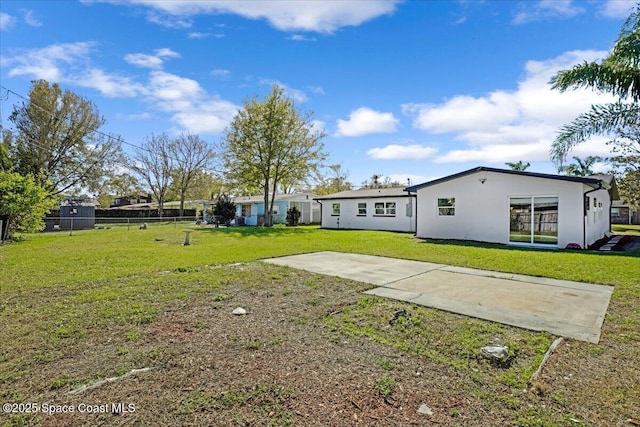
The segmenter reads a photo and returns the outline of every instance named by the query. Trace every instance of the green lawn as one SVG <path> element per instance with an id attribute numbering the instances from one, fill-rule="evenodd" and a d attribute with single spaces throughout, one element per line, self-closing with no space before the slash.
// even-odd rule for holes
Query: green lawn
<path id="1" fill-rule="evenodd" d="M 612 224 L 612 229 L 613 233 L 618 234 L 625 234 L 636 235 L 640 236 L 640 225 L 630 225 L 618 224 L 614 224 L 613 226 Z"/>
<path id="2" fill-rule="evenodd" d="M 371 231 L 324 230 L 314 226 L 259 228 L 202 228 L 187 224 L 152 225 L 146 230 L 116 226 L 109 229 L 25 235 L 25 241 L 0 245 L 0 402 L 25 400 L 65 390 L 149 364 L 168 363 L 173 356 L 144 346 L 144 328 L 172 307 L 204 298 L 223 302 L 235 288 L 263 289 L 286 275 L 286 269 L 267 267 L 245 270 L 221 269 L 214 266 L 235 263 L 249 263 L 261 258 L 325 250 L 379 255 L 530 275 L 611 285 L 615 286 L 600 345 L 571 341 L 560 361 L 570 361 L 576 374 L 587 378 L 576 387 L 557 385 L 557 391 L 526 397 L 521 391 L 554 337 L 423 308 L 406 305 L 413 313 L 413 326 L 388 329 L 388 314 L 400 304 L 365 296 L 319 323 L 329 330 L 350 337 L 364 337 L 448 368 L 465 371 L 479 388 L 469 391 L 482 397 L 488 407 L 499 404 L 501 412 L 509 412 L 514 425 L 577 425 L 568 419 L 583 416 L 597 425 L 596 416 L 603 417 L 612 425 L 624 417 L 640 416 L 632 412 L 640 398 L 640 376 L 636 365 L 640 352 L 640 251 L 625 253 L 529 249 L 498 245 L 415 239 L 411 234 Z M 520 365 L 498 373 L 476 361 L 477 346 L 497 335 L 507 339 L 521 357 Z M 103 343 L 94 343 L 95 331 L 118 331 L 118 357 L 100 353 Z M 86 351 L 97 366 L 71 373 L 58 367 L 64 361 Z M 4 424 L 0 413 L 0 425 L 36 425 L 40 418 L 12 417 Z M 306 300 L 311 307 L 319 304 L 323 297 L 319 286 L 319 296 Z M 191 230 L 191 246 L 183 246 L 185 230 Z M 600 369 L 616 369 L 616 375 L 602 375 Z M 640 227 L 623 227 L 625 232 L 640 233 Z M 305 287 L 313 286 L 313 279 L 303 279 Z M 293 323 L 305 326 L 304 315 Z M 489 383 L 494 391 L 480 392 Z M 498 393 L 494 388 L 507 387 Z"/>
<path id="3" fill-rule="evenodd" d="M 0 252 L 0 263 L 7 268 L 0 269 L 0 282 L 32 288 L 74 284 L 82 282 L 198 266 L 252 261 L 262 258 L 325 250 L 360 253 L 426 261 L 453 265 L 620 286 L 625 287 L 637 282 L 640 271 L 639 254 L 596 254 L 589 252 L 518 248 L 499 245 L 414 239 L 411 234 L 370 231 L 327 230 L 312 226 L 289 228 L 285 227 L 263 228 L 242 227 L 213 229 L 179 225 L 154 225 L 145 230 L 122 227 L 100 230 L 74 231 L 73 236 L 63 232 L 28 235 L 23 243 L 5 245 Z M 192 230 L 190 246 L 183 246 L 185 230 Z"/>

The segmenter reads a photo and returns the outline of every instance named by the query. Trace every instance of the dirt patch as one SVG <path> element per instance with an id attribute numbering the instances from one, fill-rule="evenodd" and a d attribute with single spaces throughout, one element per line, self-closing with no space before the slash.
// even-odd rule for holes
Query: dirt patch
<path id="1" fill-rule="evenodd" d="M 200 289 L 198 297 L 171 300 L 151 323 L 114 325 L 97 328 L 82 337 L 70 341 L 62 354 L 24 368 L 32 372 L 6 384 L 14 397 L 73 407 L 75 412 L 10 419 L 14 425 L 71 426 L 91 425 L 198 426 L 403 426 L 418 425 L 469 426 L 506 425 L 624 425 L 624 417 L 632 415 L 628 395 L 614 410 L 598 411 L 605 403 L 588 394 L 590 388 L 607 377 L 615 366 L 620 373 L 637 379 L 632 358 L 621 364 L 608 354 L 618 343 L 605 344 L 602 358 L 589 357 L 599 346 L 571 341 L 553 355 L 536 388 L 529 394 L 496 380 L 510 371 L 498 368 L 478 374 L 475 369 L 452 366 L 415 354 L 410 347 L 403 349 L 363 336 L 347 335 L 332 327 L 327 319 L 340 317 L 342 312 L 358 303 L 369 285 L 256 263 L 233 268 L 248 269 L 259 281 L 223 281 L 223 285 L 207 291 Z M 145 367 L 155 368 L 73 395 L 68 393 L 82 385 Z M 376 306 L 388 325 L 398 310 L 415 310 L 410 304 L 387 301 Z M 465 317 L 446 313 L 438 314 L 438 322 L 465 325 Z M 423 325 L 432 331 L 433 352 L 438 353 L 437 323 Z M 231 312 L 239 306 L 248 312 L 240 317 Z M 211 269 L 212 275 L 225 275 L 225 268 Z M 630 343 L 623 356 L 634 357 Z M 638 386 L 630 384 L 626 390 L 637 394 Z M 572 382 L 562 379 L 571 373 Z"/>

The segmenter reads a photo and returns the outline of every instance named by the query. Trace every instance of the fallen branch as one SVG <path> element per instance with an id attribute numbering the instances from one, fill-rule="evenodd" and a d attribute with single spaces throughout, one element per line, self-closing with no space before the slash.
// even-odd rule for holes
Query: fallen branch
<path id="1" fill-rule="evenodd" d="M 538 377 L 541 373 L 544 367 L 551 355 L 556 349 L 564 340 L 562 337 L 555 340 L 550 346 L 542 360 L 540 365 L 531 377 L 528 384 L 531 385 Z"/>
<path id="2" fill-rule="evenodd" d="M 638 420 L 632 419 L 628 419 L 627 421 L 632 424 L 636 426 L 640 426 L 640 421 Z"/>
<path id="3" fill-rule="evenodd" d="M 104 379 L 90 385 L 85 385 L 73 390 L 68 393 L 69 395 L 73 395 L 81 393 L 90 390 L 94 389 L 104 384 L 112 382 L 140 373 L 146 372 L 155 368 L 151 367 L 146 367 L 148 368 L 134 369 L 120 376 L 116 377 L 112 377 Z"/>

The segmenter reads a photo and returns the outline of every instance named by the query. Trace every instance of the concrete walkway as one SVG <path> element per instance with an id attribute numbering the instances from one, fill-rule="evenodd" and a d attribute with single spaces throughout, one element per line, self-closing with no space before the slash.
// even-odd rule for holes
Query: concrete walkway
<path id="1" fill-rule="evenodd" d="M 613 289 L 609 286 L 567 281 L 474 269 L 422 262 L 365 255 L 331 252 L 318 252 L 262 260 L 266 262 L 373 284 L 379 286 L 364 293 L 408 302 L 470 316 L 538 331 L 547 331 L 553 334 L 594 343 L 599 343 L 601 329 Z"/>

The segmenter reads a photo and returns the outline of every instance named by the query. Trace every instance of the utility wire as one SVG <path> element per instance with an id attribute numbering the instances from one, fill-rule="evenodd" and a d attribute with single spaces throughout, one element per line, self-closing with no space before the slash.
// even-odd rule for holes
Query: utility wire
<path id="1" fill-rule="evenodd" d="M 86 126 L 85 129 L 90 133 L 95 133 L 110 140 L 114 139 L 124 144 L 132 147 L 138 150 L 144 151 L 151 154 L 155 154 L 152 150 L 129 142 L 124 139 L 120 136 L 116 136 L 110 135 L 97 129 Z M 0 86 L 0 88 L 6 91 L 4 95 L 0 95 L 0 101 L 8 101 L 10 93 L 17 97 L 43 111 L 50 114 L 53 118 L 55 112 L 39 105 L 28 98 L 4 86 Z M 181 165 L 188 163 L 181 159 L 169 156 L 166 156 L 170 159 Z M 32 139 L 28 138 L 34 145 L 42 149 L 48 148 L 40 145 Z"/>

